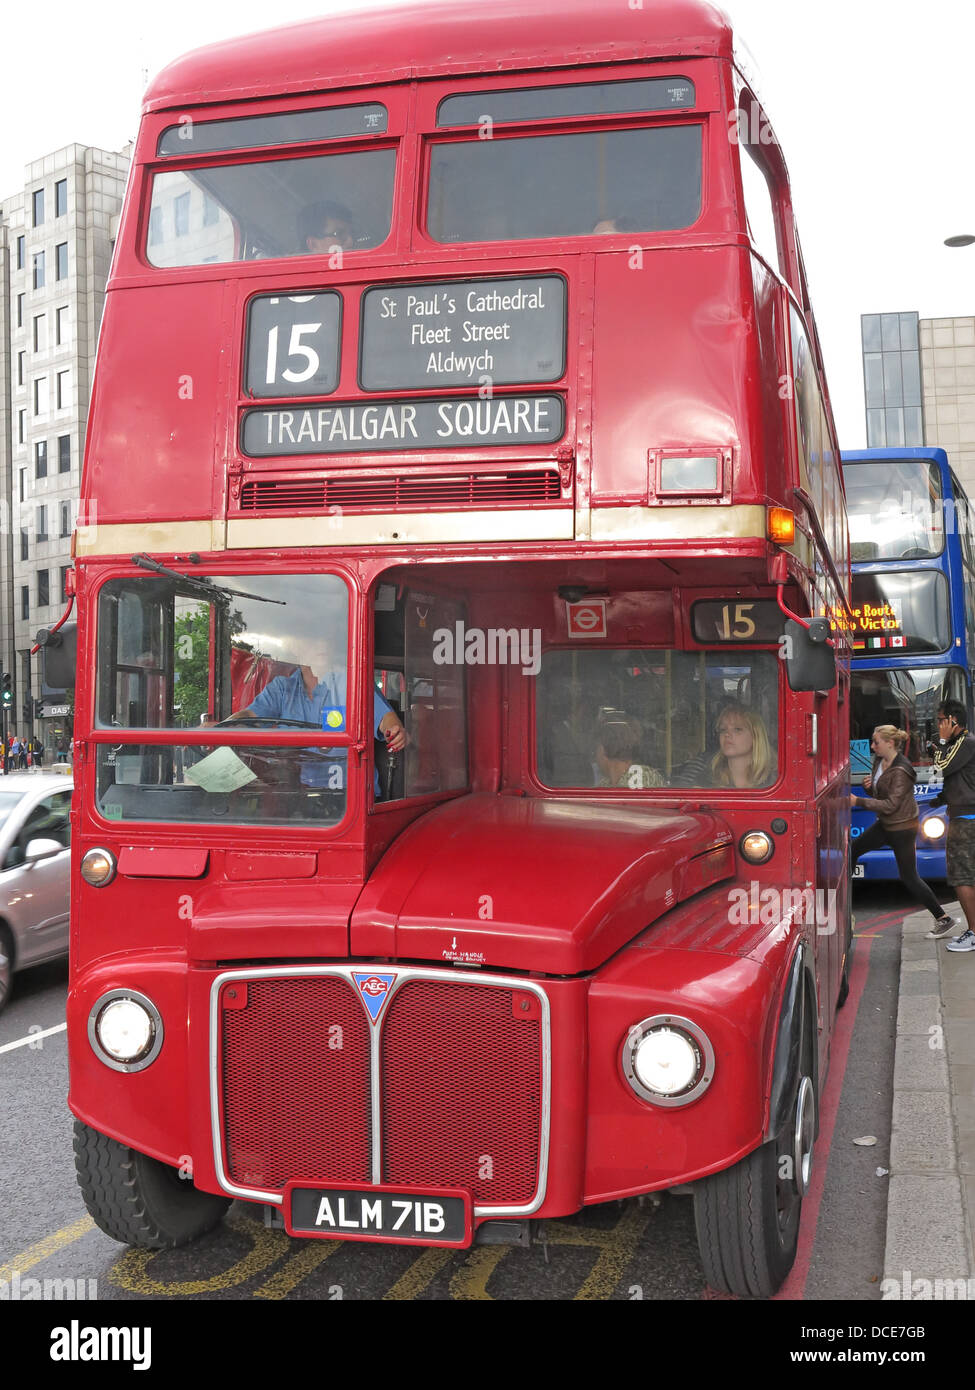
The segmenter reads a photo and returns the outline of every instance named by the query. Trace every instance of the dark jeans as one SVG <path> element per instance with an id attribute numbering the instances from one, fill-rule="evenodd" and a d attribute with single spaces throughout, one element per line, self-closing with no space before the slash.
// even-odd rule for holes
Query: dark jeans
<path id="1" fill-rule="evenodd" d="M 856 840 L 851 842 L 851 864 L 855 864 L 861 855 L 887 845 L 893 850 L 901 882 L 907 892 L 936 918 L 941 918 L 945 913 L 931 889 L 919 876 L 916 863 L 916 829 L 885 830 L 878 820 Z"/>

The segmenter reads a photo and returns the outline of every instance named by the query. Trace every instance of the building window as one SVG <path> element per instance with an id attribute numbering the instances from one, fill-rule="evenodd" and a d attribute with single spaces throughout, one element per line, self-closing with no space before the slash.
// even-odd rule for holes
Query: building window
<path id="1" fill-rule="evenodd" d="M 47 377 L 41 377 L 34 380 L 33 399 L 33 412 L 35 416 L 46 413 L 49 408 L 49 385 Z"/>
<path id="2" fill-rule="evenodd" d="M 25 375 L 26 351 L 19 351 L 18 357 L 17 385 L 22 388 L 25 383 Z"/>
<path id="3" fill-rule="evenodd" d="M 220 219 L 220 209 L 218 204 L 212 199 L 208 195 L 204 195 L 203 212 L 203 226 L 207 226 L 216 225 Z"/>
<path id="4" fill-rule="evenodd" d="M 43 250 L 34 254 L 33 259 L 33 288 L 36 290 L 44 287 L 45 283 L 45 253 Z"/>
<path id="5" fill-rule="evenodd" d="M 21 612 L 22 620 L 26 621 L 30 618 L 29 597 L 29 586 L 21 586 Z"/>
<path id="6" fill-rule="evenodd" d="M 175 235 L 179 237 L 189 235 L 189 220 L 190 198 L 189 193 L 184 193 L 175 198 L 173 204 Z"/>
<path id="7" fill-rule="evenodd" d="M 61 409 L 70 405 L 70 370 L 65 370 L 57 372 L 57 408 Z"/>
<path id="8" fill-rule="evenodd" d="M 17 245 L 17 270 L 24 270 L 26 262 L 25 239 L 25 235 L 21 235 L 17 237 L 16 247 Z"/>
<path id="9" fill-rule="evenodd" d="M 41 505 L 36 508 L 36 538 L 37 542 L 46 541 L 49 539 L 47 532 L 47 505 Z"/>
<path id="10" fill-rule="evenodd" d="M 63 179 L 55 182 L 55 214 L 56 218 L 63 216 L 67 214 L 67 180 Z"/>
<path id="11" fill-rule="evenodd" d="M 33 192 L 32 199 L 33 221 L 32 225 L 35 227 L 42 225 L 44 221 L 44 189 L 43 188 Z"/>
<path id="12" fill-rule="evenodd" d="M 56 246 L 56 280 L 60 281 L 68 278 L 68 247 L 67 243 L 61 243 Z"/>
<path id="13" fill-rule="evenodd" d="M 20 532 L 20 557 L 21 561 L 25 561 L 29 559 L 29 531 L 24 527 Z"/>
<path id="14" fill-rule="evenodd" d="M 22 504 L 25 500 L 26 492 L 26 475 L 27 471 L 24 467 L 19 470 L 19 499 Z"/>
<path id="15" fill-rule="evenodd" d="M 67 587 L 67 577 L 70 570 L 70 566 L 62 566 L 60 569 L 60 596 L 62 601 L 68 600 Z"/>
<path id="16" fill-rule="evenodd" d="M 150 246 L 160 243 L 163 239 L 162 216 L 162 209 L 157 207 L 151 210 L 150 215 L 148 242 Z"/>
<path id="17" fill-rule="evenodd" d="M 47 477 L 47 441 L 37 441 L 34 446 L 35 456 L 35 478 L 39 479 Z"/>
<path id="18" fill-rule="evenodd" d="M 71 537 L 71 503 L 63 500 L 60 504 L 60 536 L 62 539 Z"/>
<path id="19" fill-rule="evenodd" d="M 56 314 L 56 344 L 59 346 L 64 345 L 68 340 L 69 329 L 68 310 L 68 306 L 62 306 L 57 309 Z"/>
<path id="20" fill-rule="evenodd" d="M 71 441 L 69 435 L 58 436 L 58 473 L 66 473 L 70 472 L 71 464 Z"/>
<path id="21" fill-rule="evenodd" d="M 38 607 L 41 608 L 48 606 L 50 602 L 49 571 L 45 570 L 40 570 L 37 575 L 37 599 Z"/>
<path id="22" fill-rule="evenodd" d="M 42 314 L 33 317 L 33 349 L 35 353 L 46 350 L 47 346 L 46 315 Z"/>
<path id="23" fill-rule="evenodd" d="M 923 414 L 918 331 L 918 313 L 863 314 L 861 324 L 868 447 L 910 447 L 923 445 Z"/>
<path id="24" fill-rule="evenodd" d="M 22 409 L 18 411 L 18 416 L 19 444 L 23 445 L 26 441 L 26 410 Z"/>
<path id="25" fill-rule="evenodd" d="M 24 293 L 19 293 L 17 296 L 17 328 L 23 328 L 23 319 L 24 303 L 25 297 Z"/>

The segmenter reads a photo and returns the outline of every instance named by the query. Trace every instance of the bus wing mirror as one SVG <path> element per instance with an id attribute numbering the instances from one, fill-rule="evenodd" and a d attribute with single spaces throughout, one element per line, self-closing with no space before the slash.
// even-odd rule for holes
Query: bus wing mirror
<path id="1" fill-rule="evenodd" d="M 36 642 L 42 653 L 43 679 L 46 686 L 53 690 L 62 690 L 74 687 L 76 682 L 77 654 L 77 624 L 66 624 L 57 630 L 42 629 L 37 633 Z"/>
<path id="2" fill-rule="evenodd" d="M 796 692 L 822 691 L 832 689 L 836 683 L 835 649 L 829 642 L 829 624 L 826 618 L 812 618 L 807 627 L 791 619 L 786 619 L 784 650 L 789 688 Z"/>

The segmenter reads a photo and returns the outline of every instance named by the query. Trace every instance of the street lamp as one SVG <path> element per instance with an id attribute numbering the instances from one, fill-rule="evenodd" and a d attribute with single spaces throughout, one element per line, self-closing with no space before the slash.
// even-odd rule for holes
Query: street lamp
<path id="1" fill-rule="evenodd" d="M 966 234 L 962 234 L 946 238 L 944 243 L 947 247 L 956 248 L 965 247 L 975 243 L 975 235 Z"/>

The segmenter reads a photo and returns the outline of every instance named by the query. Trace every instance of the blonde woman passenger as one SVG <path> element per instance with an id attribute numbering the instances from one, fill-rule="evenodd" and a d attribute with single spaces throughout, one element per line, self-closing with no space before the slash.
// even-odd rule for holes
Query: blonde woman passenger
<path id="1" fill-rule="evenodd" d="M 894 853 L 901 883 L 913 899 L 931 913 L 934 923 L 928 938 L 935 939 L 951 934 L 955 927 L 954 920 L 946 914 L 929 886 L 918 875 L 916 860 L 916 838 L 919 827 L 919 812 L 914 793 L 917 772 L 903 753 L 910 735 L 892 725 L 875 727 L 871 743 L 873 762 L 870 778 L 865 780 L 864 789 L 873 792 L 870 796 L 851 795 L 851 806 L 875 812 L 877 819 L 856 841 L 851 842 L 851 865 L 867 852 L 888 844 Z"/>
<path id="2" fill-rule="evenodd" d="M 768 785 L 775 780 L 777 771 L 776 760 L 764 721 L 758 713 L 744 706 L 735 704 L 727 706 L 720 714 L 717 724 L 719 751 L 711 762 L 712 782 L 715 787 L 753 788 Z"/>

